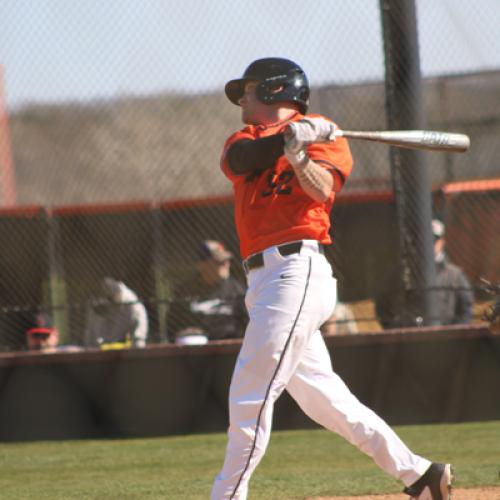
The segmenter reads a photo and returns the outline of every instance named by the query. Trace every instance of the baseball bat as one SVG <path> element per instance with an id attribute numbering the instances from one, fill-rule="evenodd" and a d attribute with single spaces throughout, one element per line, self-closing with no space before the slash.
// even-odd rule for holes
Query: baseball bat
<path id="1" fill-rule="evenodd" d="M 470 138 L 464 134 L 444 132 L 440 131 L 418 130 L 378 131 L 351 131 L 339 129 L 335 131 L 335 136 L 379 142 L 393 146 L 407 148 L 425 150 L 455 152 L 463 152 L 467 151 L 470 145 Z"/>

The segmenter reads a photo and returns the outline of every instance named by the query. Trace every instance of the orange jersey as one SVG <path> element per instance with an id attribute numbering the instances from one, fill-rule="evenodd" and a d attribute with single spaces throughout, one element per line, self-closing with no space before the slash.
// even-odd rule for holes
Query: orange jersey
<path id="1" fill-rule="evenodd" d="M 240 252 L 243 259 L 270 246 L 303 239 L 313 239 L 325 244 L 332 243 L 329 233 L 330 225 L 330 213 L 336 193 L 340 190 L 351 171 L 353 162 L 347 139 L 339 138 L 333 143 L 312 144 L 307 147 L 308 156 L 316 163 L 331 171 L 334 178 L 334 189 L 326 202 L 315 201 L 302 189 L 292 167 L 284 155 L 279 158 L 273 168 L 264 170 L 258 175 L 237 175 L 231 171 L 226 156 L 229 147 L 238 140 L 247 139 L 256 139 L 282 133 L 288 122 L 299 120 L 305 116 L 297 113 L 291 119 L 269 126 L 248 126 L 230 136 L 225 144 L 221 160 L 221 167 L 224 173 L 232 181 L 235 199 L 235 221 L 240 243 Z M 317 119 L 321 115 L 306 115 Z"/>

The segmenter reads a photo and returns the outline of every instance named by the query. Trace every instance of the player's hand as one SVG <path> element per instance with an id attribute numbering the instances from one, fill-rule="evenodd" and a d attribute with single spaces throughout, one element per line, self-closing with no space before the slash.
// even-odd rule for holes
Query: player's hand
<path id="1" fill-rule="evenodd" d="M 336 140 L 335 132 L 338 127 L 333 123 L 323 118 L 304 118 L 304 119 L 288 124 L 284 132 L 285 144 L 290 151 L 298 151 L 310 144 L 317 143 L 331 142 Z"/>
<path id="2" fill-rule="evenodd" d="M 335 132 L 337 128 L 335 124 L 322 118 L 305 118 L 298 121 L 289 123 L 284 131 L 284 141 L 285 139 L 284 152 L 286 157 L 293 166 L 297 166 L 304 163 L 306 159 L 306 147 L 313 143 L 318 143 L 331 142 L 336 140 Z"/>
<path id="3" fill-rule="evenodd" d="M 289 162 L 293 166 L 297 166 L 301 164 L 305 161 L 306 157 L 306 148 L 307 144 L 302 141 L 298 141 L 294 133 L 294 129 L 287 127 L 284 133 L 284 152 L 285 156 Z"/>

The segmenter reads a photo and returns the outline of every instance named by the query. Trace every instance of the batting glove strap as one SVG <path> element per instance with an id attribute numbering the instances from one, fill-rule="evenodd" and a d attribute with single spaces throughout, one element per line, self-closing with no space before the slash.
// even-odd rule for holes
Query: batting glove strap
<path id="1" fill-rule="evenodd" d="M 285 142 L 284 152 L 287 159 L 292 166 L 297 167 L 305 165 L 309 159 L 306 153 L 305 149 L 299 149 L 297 152 L 293 149 L 289 149 Z"/>

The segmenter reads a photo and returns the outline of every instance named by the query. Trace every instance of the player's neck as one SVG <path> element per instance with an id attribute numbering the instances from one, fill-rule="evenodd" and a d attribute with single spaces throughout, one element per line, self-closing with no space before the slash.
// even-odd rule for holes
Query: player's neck
<path id="1" fill-rule="evenodd" d="M 259 125 L 267 126 L 286 121 L 299 112 L 294 106 L 289 107 L 287 106 L 280 106 L 282 107 L 275 108 L 269 107 L 268 111 L 259 121 Z"/>

